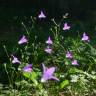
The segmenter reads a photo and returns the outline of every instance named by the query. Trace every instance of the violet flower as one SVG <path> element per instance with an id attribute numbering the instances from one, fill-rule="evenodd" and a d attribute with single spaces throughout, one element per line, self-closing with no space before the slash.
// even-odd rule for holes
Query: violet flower
<path id="1" fill-rule="evenodd" d="M 13 59 L 12 62 L 13 64 L 18 63 L 20 64 L 21 63 L 18 59 L 18 58 L 12 55 Z"/>
<path id="2" fill-rule="evenodd" d="M 70 28 L 71 27 L 67 25 L 69 24 L 65 23 L 64 24 L 63 30 L 69 30 Z"/>
<path id="3" fill-rule="evenodd" d="M 27 43 L 28 42 L 27 38 L 23 35 L 22 38 L 18 41 L 18 45 L 19 44 Z"/>
<path id="4" fill-rule="evenodd" d="M 74 59 L 72 62 L 72 65 L 79 65 L 77 61 L 77 60 Z"/>
<path id="5" fill-rule="evenodd" d="M 72 54 L 69 50 L 66 55 L 66 58 L 72 59 L 73 57 L 73 55 Z"/>
<path id="6" fill-rule="evenodd" d="M 32 70 L 32 64 L 30 64 L 26 65 L 23 69 L 23 71 L 27 72 L 31 72 Z"/>
<path id="7" fill-rule="evenodd" d="M 41 82 L 46 82 L 48 80 L 53 79 L 59 81 L 59 79 L 57 77 L 53 76 L 53 75 L 55 71 L 55 67 L 46 68 L 44 64 L 42 64 L 43 68 L 43 75 L 41 79 Z"/>
<path id="8" fill-rule="evenodd" d="M 52 49 L 48 46 L 47 47 L 45 50 L 46 53 L 51 54 L 52 53 Z"/>
<path id="9" fill-rule="evenodd" d="M 89 42 L 90 40 L 89 41 L 89 36 L 84 32 L 83 34 L 82 41 L 86 41 Z"/>
<path id="10" fill-rule="evenodd" d="M 44 18 L 46 18 L 45 14 L 44 14 L 42 10 L 41 12 L 38 16 L 39 19 Z"/>
<path id="11" fill-rule="evenodd" d="M 53 42 L 50 37 L 49 35 L 47 42 L 46 40 L 46 43 L 50 45 L 54 43 Z"/>

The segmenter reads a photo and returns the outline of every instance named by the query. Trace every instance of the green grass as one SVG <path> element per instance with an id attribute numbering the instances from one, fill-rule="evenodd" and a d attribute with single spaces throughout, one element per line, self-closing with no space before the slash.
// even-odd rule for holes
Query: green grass
<path id="1" fill-rule="evenodd" d="M 75 22 L 68 19 L 64 19 L 61 21 L 54 22 L 50 21 L 51 22 L 46 24 L 44 21 L 39 21 L 32 18 L 31 18 L 29 23 L 25 20 L 22 26 L 23 26 L 24 30 L 21 35 L 17 34 L 16 40 L 14 36 L 12 43 L 8 42 L 4 42 L 0 45 L 2 45 L 2 50 L 3 50 L 2 54 L 4 54 L 5 58 L 4 57 L 5 62 L 1 63 L 0 69 L 2 70 L 0 74 L 2 77 L 1 79 L 2 83 L 0 86 L 0 95 L 9 96 L 95 96 L 96 94 L 96 59 L 95 36 L 89 32 L 88 35 L 90 38 L 90 42 L 85 42 L 81 40 L 84 31 L 89 29 L 84 29 L 82 23 Z M 52 67 L 52 66 L 56 67 L 56 71 L 55 71 L 54 75 L 59 78 L 60 81 L 58 82 L 54 80 L 49 80 L 44 83 L 41 82 L 42 72 L 43 72 L 42 67 L 42 62 L 48 67 Z M 47 46 L 47 44 L 45 43 L 48 38 L 49 35 L 52 39 L 53 43 L 51 47 L 53 51 L 50 55 L 44 51 Z M 18 42 L 21 37 L 23 34 L 27 37 L 28 41 L 28 43 L 23 45 L 19 45 Z M 63 24 L 65 21 L 70 23 L 71 25 L 71 29 L 67 31 L 63 31 L 62 28 L 63 28 Z M 20 65 L 11 63 L 13 59 L 12 56 L 13 53 L 21 62 L 22 63 Z M 24 72 L 23 69 L 27 63 L 32 65 L 32 72 Z M 73 59 L 71 59 L 66 58 L 66 53 L 67 51 L 71 51 L 73 55 L 73 58 Z M 72 65 L 72 61 L 74 59 L 75 59 L 77 60 L 79 65 L 78 66 Z"/>

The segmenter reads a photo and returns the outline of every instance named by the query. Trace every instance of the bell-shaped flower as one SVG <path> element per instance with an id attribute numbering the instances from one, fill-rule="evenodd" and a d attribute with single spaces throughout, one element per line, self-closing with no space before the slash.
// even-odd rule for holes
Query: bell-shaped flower
<path id="1" fill-rule="evenodd" d="M 72 62 L 72 65 L 79 65 L 77 61 L 77 60 L 74 59 Z"/>
<path id="2" fill-rule="evenodd" d="M 66 58 L 72 59 L 73 57 L 72 53 L 69 51 L 66 53 Z"/>
<path id="3" fill-rule="evenodd" d="M 45 50 L 46 53 L 51 54 L 52 53 L 52 49 L 48 46 L 47 47 Z"/>
<path id="4" fill-rule="evenodd" d="M 12 62 L 13 64 L 18 63 L 20 64 L 21 63 L 18 59 L 18 58 L 12 55 L 13 59 Z"/>
<path id="5" fill-rule="evenodd" d="M 41 79 L 41 82 L 46 82 L 48 80 L 53 79 L 59 81 L 59 79 L 58 78 L 54 76 L 55 68 L 56 67 L 52 67 L 48 68 L 44 66 L 46 65 L 42 64 L 43 68 L 43 75 Z"/>
<path id="6" fill-rule="evenodd" d="M 43 12 L 42 10 L 38 16 L 39 19 L 44 18 L 46 18 L 45 14 Z"/>
<path id="7" fill-rule="evenodd" d="M 64 24 L 63 30 L 69 30 L 70 28 L 71 27 L 67 25 L 69 24 L 65 23 Z"/>
<path id="8" fill-rule="evenodd" d="M 31 72 L 32 70 L 32 64 L 30 64 L 26 65 L 23 69 L 23 71 L 27 72 Z"/>
<path id="9" fill-rule="evenodd" d="M 50 45 L 54 43 L 53 42 L 50 37 L 49 35 L 47 42 L 46 40 L 46 43 Z"/>
<path id="10" fill-rule="evenodd" d="M 18 41 L 18 45 L 19 44 L 27 43 L 28 42 L 27 38 L 23 35 L 22 38 Z"/>
<path id="11" fill-rule="evenodd" d="M 89 42 L 90 40 L 89 41 L 89 36 L 84 32 L 83 34 L 82 41 L 86 41 Z"/>

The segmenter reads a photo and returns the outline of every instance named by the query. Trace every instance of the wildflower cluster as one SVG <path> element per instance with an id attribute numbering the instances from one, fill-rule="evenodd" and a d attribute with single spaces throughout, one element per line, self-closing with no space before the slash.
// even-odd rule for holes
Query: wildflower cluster
<path id="1" fill-rule="evenodd" d="M 73 59 L 73 57 L 73 55 L 69 50 L 66 55 L 66 58 L 72 59 L 72 65 L 78 65 L 78 64 L 77 60 Z"/>
<path id="2" fill-rule="evenodd" d="M 48 37 L 48 41 L 47 39 L 46 44 L 48 44 L 47 49 L 46 47 L 45 52 L 51 54 L 52 53 L 52 49 L 51 46 L 53 43 L 50 37 Z"/>
<path id="3" fill-rule="evenodd" d="M 66 37 L 64 37 L 65 39 L 62 39 L 63 35 L 62 37 L 60 33 L 62 29 L 63 33 L 68 32 L 71 30 L 72 30 L 71 25 L 66 20 L 64 21 L 63 22 L 63 27 L 61 28 L 62 23 L 58 24 L 57 25 L 55 21 L 55 25 L 53 29 L 51 27 L 52 34 L 47 36 L 47 39 L 44 39 L 43 45 L 39 40 L 39 43 L 34 41 L 35 42 L 31 42 L 29 38 L 33 38 L 27 34 L 23 34 L 21 38 L 17 42 L 17 43 L 19 47 L 16 51 L 12 53 L 10 63 L 12 64 L 10 70 L 12 71 L 8 72 L 7 70 L 6 72 L 8 76 L 9 82 L 14 88 L 13 87 L 14 91 L 16 86 L 18 89 L 18 95 L 21 87 L 21 93 L 22 95 L 24 91 L 25 92 L 23 96 L 31 96 L 34 94 L 37 96 L 50 96 L 47 94 L 53 94 L 52 96 L 59 96 L 63 92 L 67 92 L 67 95 L 69 96 L 73 95 L 71 96 L 78 96 L 73 94 L 77 93 L 75 94 L 80 94 L 81 96 L 85 96 L 83 93 L 83 92 L 88 93 L 89 90 L 91 90 L 91 86 L 90 88 L 91 85 L 93 86 L 94 81 L 96 81 L 96 76 L 95 67 L 94 67 L 96 62 L 94 54 L 96 55 L 96 51 L 90 43 L 90 37 L 84 32 L 81 37 L 79 37 L 76 39 L 70 37 L 70 36 L 66 39 Z M 39 18 L 41 22 L 43 20 L 41 19 L 46 19 L 47 17 L 42 10 L 38 16 L 38 20 Z M 14 66 L 15 64 L 18 70 L 16 70 L 15 70 Z M 9 78 L 14 76 L 13 80 L 12 80 Z M 35 27 L 31 27 L 35 29 L 31 31 L 37 30 L 36 29 Z M 19 52 L 19 56 L 18 56 L 14 54 L 18 54 Z M 10 72 L 13 74 L 10 76 Z M 28 91 L 31 94 L 27 94 Z M 79 90 L 84 89 L 80 92 Z M 6 70 L 7 69 L 5 65 L 4 64 Z M 92 83 L 91 83 L 90 82 L 92 79 Z M 90 86 L 88 86 L 89 82 Z M 14 79 L 15 78 L 17 79 L 14 80 Z M 31 32 L 29 33 L 32 34 Z M 94 53 L 93 51 L 94 49 Z M 35 89 L 35 93 L 34 91 Z"/>

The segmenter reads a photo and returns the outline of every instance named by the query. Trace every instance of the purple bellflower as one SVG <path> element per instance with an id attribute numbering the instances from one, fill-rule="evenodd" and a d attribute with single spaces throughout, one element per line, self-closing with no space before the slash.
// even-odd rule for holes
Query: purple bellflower
<path id="1" fill-rule="evenodd" d="M 46 40 L 46 43 L 50 45 L 54 43 L 52 41 L 49 35 L 47 42 Z"/>
<path id="2" fill-rule="evenodd" d="M 66 58 L 72 59 L 73 57 L 72 53 L 69 51 L 66 53 Z"/>
<path id="3" fill-rule="evenodd" d="M 46 68 L 44 64 L 42 64 L 43 68 L 43 75 L 41 79 L 41 82 L 46 82 L 48 80 L 53 79 L 59 81 L 59 79 L 57 77 L 53 76 L 53 75 L 55 71 L 55 67 Z"/>
<path id="4" fill-rule="evenodd" d="M 38 16 L 39 19 L 44 18 L 46 18 L 45 14 L 44 14 L 42 10 L 41 12 Z"/>
<path id="5" fill-rule="evenodd" d="M 26 65 L 23 69 L 23 71 L 27 72 L 31 72 L 32 70 L 32 64 L 30 64 Z"/>
<path id="6" fill-rule="evenodd" d="M 77 61 L 77 60 L 74 59 L 72 62 L 72 65 L 79 65 Z"/>
<path id="7" fill-rule="evenodd" d="M 13 64 L 18 63 L 20 64 L 21 63 L 18 59 L 18 58 L 12 55 L 13 59 L 12 62 Z"/>
<path id="8" fill-rule="evenodd" d="M 67 25 L 69 24 L 65 23 L 64 24 L 63 30 L 69 30 L 70 28 L 71 27 Z"/>
<path id="9" fill-rule="evenodd" d="M 27 38 L 23 35 L 22 38 L 18 41 L 18 45 L 19 44 L 27 43 L 28 42 Z"/>
<path id="10" fill-rule="evenodd" d="M 51 54 L 52 53 L 52 49 L 48 46 L 47 47 L 45 50 L 46 53 Z"/>
<path id="11" fill-rule="evenodd" d="M 83 34 L 82 41 L 86 41 L 89 42 L 90 40 L 89 41 L 89 36 L 86 36 L 88 35 L 84 32 Z"/>

